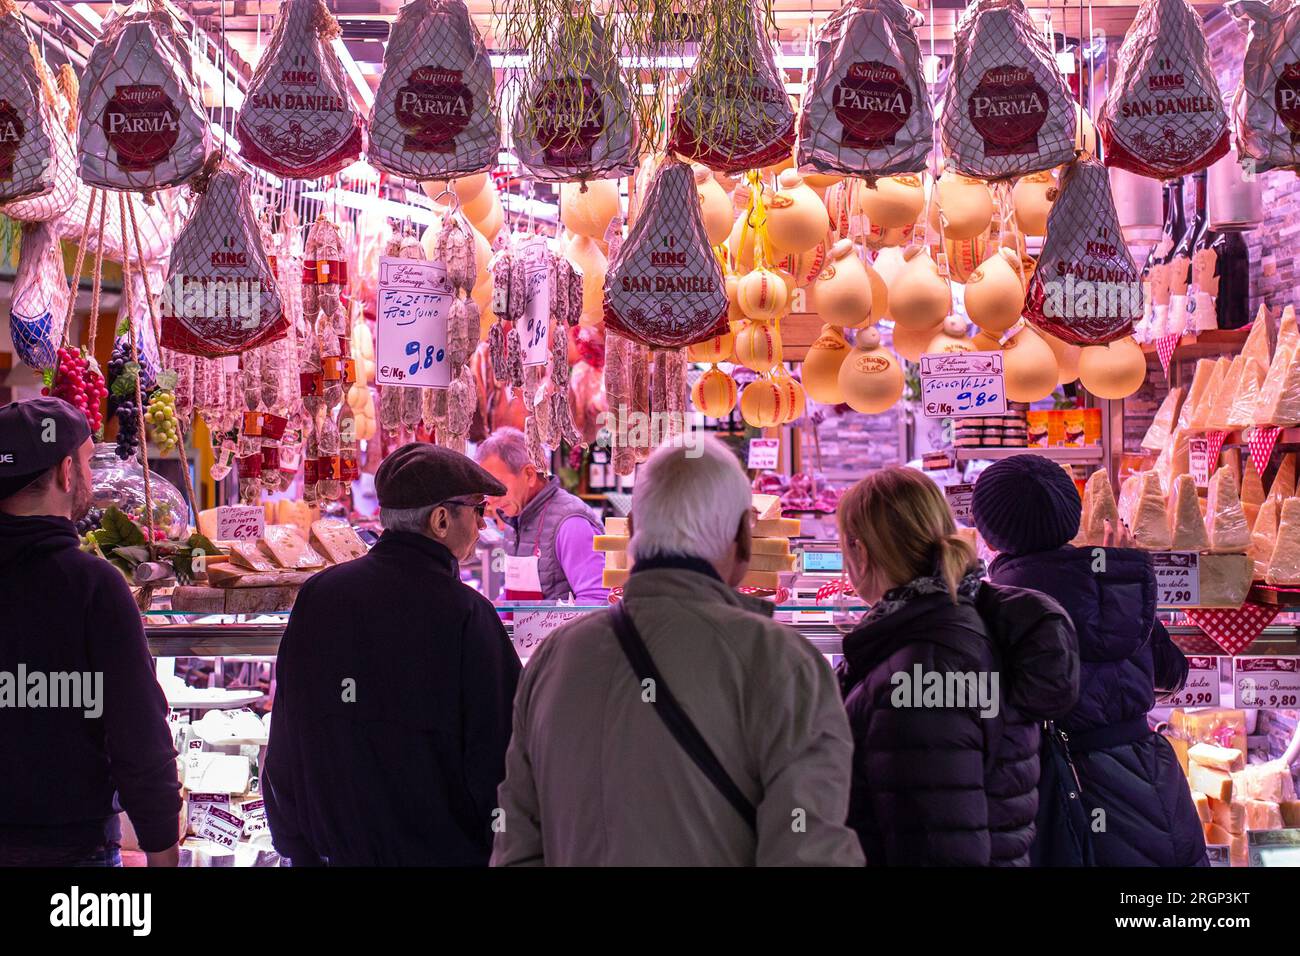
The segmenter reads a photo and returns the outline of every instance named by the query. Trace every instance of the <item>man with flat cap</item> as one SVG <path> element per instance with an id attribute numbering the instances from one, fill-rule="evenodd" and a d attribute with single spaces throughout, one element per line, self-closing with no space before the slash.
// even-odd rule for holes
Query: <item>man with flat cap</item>
<path id="1" fill-rule="evenodd" d="M 125 809 L 151 866 L 176 865 L 181 799 L 165 698 L 157 683 L 137 607 L 121 574 L 105 560 L 81 551 L 74 523 L 88 512 L 91 502 L 91 432 L 84 413 L 58 398 L 43 398 L 0 407 L 0 768 L 0 866 L 120 865 L 118 813 Z"/>
<path id="2" fill-rule="evenodd" d="M 486 496 L 504 494 L 503 486 L 464 455 L 427 443 L 410 443 L 392 452 L 377 469 L 376 488 L 384 532 L 369 554 L 315 575 L 301 589 L 279 648 L 276 690 L 263 786 L 275 848 L 295 865 L 487 865 L 491 851 L 497 787 L 502 780 L 520 661 L 490 601 L 460 581 L 458 562 L 472 557 L 483 522 Z"/>

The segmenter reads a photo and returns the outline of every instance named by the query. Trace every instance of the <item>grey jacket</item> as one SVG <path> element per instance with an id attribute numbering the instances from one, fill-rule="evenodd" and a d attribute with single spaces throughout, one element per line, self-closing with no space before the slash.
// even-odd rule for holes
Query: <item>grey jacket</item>
<path id="1" fill-rule="evenodd" d="M 544 488 L 523 508 L 518 516 L 505 519 L 510 531 L 507 545 L 512 556 L 527 556 L 533 554 L 535 549 L 539 552 L 538 570 L 544 600 L 561 600 L 578 591 L 567 575 L 556 547 L 557 531 L 569 517 L 578 517 L 586 521 L 598 535 L 602 530 L 602 525 L 588 506 L 579 498 L 564 489 L 558 477 L 552 477 Z"/>
<path id="2" fill-rule="evenodd" d="M 689 758 L 648 703 L 603 611 L 591 613 L 560 628 L 531 658 L 516 694 L 506 776 L 497 796 L 500 809 L 492 865 L 863 865 L 858 841 L 846 824 L 853 743 L 834 677 L 826 660 L 794 631 L 771 620 L 771 604 L 739 595 L 719 580 L 694 571 L 664 568 L 636 572 L 626 584 L 624 602 L 665 680 L 735 782 L 757 808 L 757 835 Z"/>

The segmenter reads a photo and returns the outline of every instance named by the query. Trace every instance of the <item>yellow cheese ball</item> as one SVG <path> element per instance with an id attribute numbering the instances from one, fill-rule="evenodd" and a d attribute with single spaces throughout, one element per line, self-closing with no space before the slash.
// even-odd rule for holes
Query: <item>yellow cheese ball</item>
<path id="1" fill-rule="evenodd" d="M 971 275 L 966 283 L 964 299 L 966 311 L 971 320 L 985 330 L 999 332 L 1007 330 L 1021 318 L 1024 302 L 1024 290 L 1016 268 L 1017 257 L 1011 250 L 997 249 Z"/>
<path id="2" fill-rule="evenodd" d="M 1121 399 L 1133 394 L 1140 388 L 1146 376 L 1147 366 L 1145 356 L 1141 348 L 1130 335 L 1105 345 L 1083 347 L 1080 351 L 1078 366 L 1079 383 L 1092 394 L 1100 398 Z"/>
<path id="3" fill-rule="evenodd" d="M 1079 360 L 1081 352 L 1080 347 L 1071 345 L 1045 331 L 1034 328 L 1052 350 L 1057 361 L 1059 371 L 1058 380 L 1058 385 L 1064 385 L 1076 380 L 1079 375 Z"/>
<path id="4" fill-rule="evenodd" d="M 732 360 L 734 345 L 734 335 L 730 331 L 698 343 L 687 346 L 687 356 L 689 360 L 694 362 L 711 363 L 728 362 Z"/>
<path id="5" fill-rule="evenodd" d="M 986 258 L 988 247 L 988 236 L 985 234 L 972 239 L 962 240 L 945 239 L 944 246 L 949 265 L 949 274 L 952 281 L 967 283 L 971 275 Z"/>
<path id="6" fill-rule="evenodd" d="M 829 228 L 829 219 L 826 208 L 821 199 L 794 169 L 786 169 L 779 177 L 780 188 L 766 203 L 768 236 L 776 254 L 800 253 L 811 249 L 823 241 Z"/>
<path id="7" fill-rule="evenodd" d="M 776 271 L 760 268 L 752 271 L 741 277 L 737 291 L 737 300 L 741 309 L 749 319 L 767 323 L 783 314 L 789 301 L 789 289 L 784 279 Z"/>
<path id="8" fill-rule="evenodd" d="M 941 224 L 944 237 L 956 240 L 971 239 L 983 234 L 989 228 L 994 211 L 993 196 L 987 184 L 949 169 L 941 175 L 936 185 L 937 195 L 930 205 L 930 224 L 932 229 L 939 231 Z"/>
<path id="9" fill-rule="evenodd" d="M 742 272 L 748 272 L 754 268 L 756 235 L 752 226 L 748 226 L 748 212 L 742 212 L 736 219 L 731 229 L 727 242 L 728 249 L 737 269 Z"/>
<path id="10" fill-rule="evenodd" d="M 493 189 L 491 193 L 491 207 L 481 219 L 471 221 L 477 231 L 483 235 L 490 244 L 495 239 L 504 224 L 504 209 L 498 193 Z"/>
<path id="11" fill-rule="evenodd" d="M 1021 232 L 1030 236 L 1045 236 L 1047 218 L 1057 193 L 1056 181 L 1052 171 L 1046 170 L 1026 175 L 1018 179 L 1012 191 L 1012 200 L 1016 223 Z"/>
<path id="12" fill-rule="evenodd" d="M 775 383 L 767 379 L 759 379 L 746 386 L 740 396 L 740 408 L 743 419 L 753 427 L 770 427 L 780 424 L 785 414 L 782 393 Z"/>
<path id="13" fill-rule="evenodd" d="M 461 210 L 471 223 L 476 223 L 487 219 L 491 212 L 494 200 L 498 201 L 494 184 L 488 182 L 480 192 L 467 202 L 462 202 Z"/>
<path id="14" fill-rule="evenodd" d="M 425 193 L 439 205 L 445 205 L 450 197 L 440 195 L 449 190 L 455 193 L 462 206 L 477 197 L 487 184 L 488 175 L 485 171 L 451 180 L 433 180 L 422 182 L 421 186 Z"/>
<path id="15" fill-rule="evenodd" d="M 583 272 L 583 304 L 580 322 L 585 325 L 598 325 L 603 319 L 603 301 L 605 280 L 608 266 L 607 259 L 594 240 L 589 237 L 579 235 L 573 238 L 566 251 L 567 258 Z"/>
<path id="16" fill-rule="evenodd" d="M 745 320 L 746 316 L 740 307 L 738 300 L 739 276 L 733 273 L 725 276 L 724 282 L 728 303 L 727 320 L 733 325 Z"/>
<path id="17" fill-rule="evenodd" d="M 1034 402 L 1047 397 L 1056 389 L 1059 376 L 1059 369 L 1051 349 L 1031 327 L 1025 326 L 1003 345 L 1003 357 L 1005 392 L 1007 399 L 1014 402 Z"/>
<path id="18" fill-rule="evenodd" d="M 873 292 L 870 277 L 855 251 L 851 240 L 841 239 L 832 246 L 830 257 L 819 278 L 815 288 L 816 304 L 819 316 L 825 323 L 842 327 L 855 327 L 869 325 L 872 321 Z"/>
<path id="19" fill-rule="evenodd" d="M 700 377 L 692 388 L 692 401 L 695 408 L 707 417 L 720 418 L 729 415 L 735 406 L 737 398 L 737 388 L 734 380 L 720 369 L 711 368 Z"/>
<path id="20" fill-rule="evenodd" d="M 840 329 L 832 325 L 824 325 L 818 337 L 809 348 L 802 366 L 802 375 L 804 387 L 809 397 L 822 404 L 835 405 L 844 401 L 839 385 L 839 370 L 851 350 Z"/>
<path id="21" fill-rule="evenodd" d="M 781 395 L 781 406 L 784 412 L 780 424 L 790 423 L 802 416 L 806 407 L 806 402 L 803 388 L 783 366 L 777 366 L 771 376 L 771 380 L 778 389 Z"/>
<path id="22" fill-rule="evenodd" d="M 941 324 L 939 332 L 931 340 L 925 349 L 925 354 L 935 354 L 974 351 L 975 347 L 973 340 L 966 336 L 966 323 L 958 317 L 950 316 Z"/>
<path id="23" fill-rule="evenodd" d="M 950 286 L 938 273 L 937 268 L 927 249 L 913 247 L 905 253 L 906 263 L 891 286 L 889 292 L 889 312 L 896 324 L 914 330 L 932 328 L 938 324 L 950 313 L 952 305 Z"/>
<path id="24" fill-rule="evenodd" d="M 879 414 L 896 404 L 903 394 L 904 376 L 901 366 L 892 353 L 880 346 L 881 337 L 877 329 L 869 328 L 859 331 L 854 347 L 841 366 L 839 373 L 839 385 L 845 401 L 855 410 L 867 414 Z"/>
<path id="25" fill-rule="evenodd" d="M 749 321 L 742 324 L 734 335 L 734 354 L 737 361 L 746 367 L 758 372 L 766 372 L 782 360 L 782 345 L 780 333 L 775 325 L 759 322 Z"/>
<path id="26" fill-rule="evenodd" d="M 913 225 L 921 215 L 925 202 L 925 191 L 922 177 L 913 173 L 878 178 L 874 187 L 863 184 L 856 189 L 857 207 L 860 212 L 866 215 L 871 224 L 887 230 Z"/>
<path id="27" fill-rule="evenodd" d="M 811 187 L 816 190 L 824 190 L 842 181 L 844 177 L 839 175 L 811 172 L 802 173 L 805 182 Z"/>
<path id="28" fill-rule="evenodd" d="M 735 217 L 732 202 L 726 191 L 708 168 L 697 164 L 693 168 L 703 223 L 711 245 L 716 245 L 725 242 L 731 231 Z"/>
<path id="29" fill-rule="evenodd" d="M 619 196 L 617 179 L 596 179 L 581 183 L 562 183 L 560 187 L 560 218 L 565 227 L 576 234 L 603 241 L 610 222 L 619 212 Z"/>
<path id="30" fill-rule="evenodd" d="M 862 263 L 871 287 L 871 311 L 869 324 L 874 325 L 888 314 L 888 288 L 885 281 L 872 264 Z"/>
<path id="31" fill-rule="evenodd" d="M 921 356 L 926 350 L 929 344 L 940 331 L 943 323 L 937 323 L 929 328 L 915 329 L 909 329 L 899 325 L 894 326 L 892 338 L 892 347 L 898 355 L 910 362 L 918 362 Z"/>

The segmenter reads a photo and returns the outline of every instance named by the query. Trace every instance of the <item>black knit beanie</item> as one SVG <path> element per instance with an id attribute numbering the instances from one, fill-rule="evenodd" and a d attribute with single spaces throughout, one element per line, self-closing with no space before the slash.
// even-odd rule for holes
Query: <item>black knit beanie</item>
<path id="1" fill-rule="evenodd" d="M 1044 457 L 1032 454 L 1022 454 L 996 462 L 979 475 L 973 493 L 972 512 L 976 528 L 989 546 L 1003 553 L 1025 554 L 1056 549 L 1069 542 L 1078 532 L 1082 505 L 1076 485 L 1060 465 Z"/>

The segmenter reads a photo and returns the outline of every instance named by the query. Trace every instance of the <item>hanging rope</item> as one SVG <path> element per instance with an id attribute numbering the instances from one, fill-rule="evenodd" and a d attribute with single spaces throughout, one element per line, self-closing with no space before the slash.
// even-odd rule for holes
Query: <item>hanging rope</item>
<path id="1" fill-rule="evenodd" d="M 145 510 L 143 521 L 147 535 L 147 548 L 151 562 L 156 559 L 155 537 L 155 523 L 152 500 L 151 477 L 147 449 L 147 436 L 140 374 L 135 374 L 135 402 L 140 434 L 139 453 L 144 475 Z M 128 332 L 133 360 L 139 369 L 140 359 L 134 315 L 130 270 L 130 258 L 125 251 L 129 248 L 126 227 L 127 215 L 125 193 L 119 192 L 118 196 L 121 225 L 121 239 L 124 252 L 122 262 L 123 286 L 128 318 Z"/>
<path id="2" fill-rule="evenodd" d="M 106 217 L 107 199 L 107 192 L 100 190 L 101 200 L 97 239 L 95 263 L 93 273 L 92 293 L 88 320 L 89 330 L 88 348 L 93 356 L 99 319 L 99 308 L 102 285 L 103 259 L 104 253 L 104 234 Z"/>
<path id="3" fill-rule="evenodd" d="M 69 343 L 69 339 L 79 287 L 80 278 L 83 267 L 90 230 L 90 223 L 94 209 L 96 197 L 101 195 L 100 191 L 92 188 L 88 204 L 70 285 L 70 292 L 63 332 L 62 344 L 66 347 Z M 101 198 L 101 211 L 103 206 L 103 202 Z"/>

